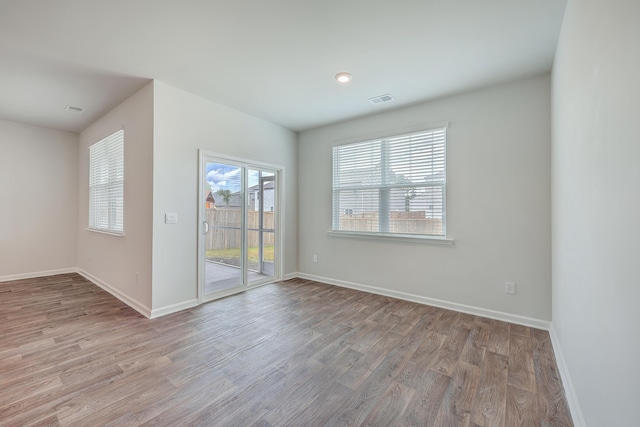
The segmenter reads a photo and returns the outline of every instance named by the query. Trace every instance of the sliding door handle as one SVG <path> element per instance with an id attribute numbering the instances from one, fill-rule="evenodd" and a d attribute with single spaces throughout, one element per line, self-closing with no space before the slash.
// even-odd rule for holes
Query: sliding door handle
<path id="1" fill-rule="evenodd" d="M 208 222 L 204 221 L 203 222 L 203 227 L 204 233 L 202 234 L 208 234 L 209 229 L 209 225 Z"/>

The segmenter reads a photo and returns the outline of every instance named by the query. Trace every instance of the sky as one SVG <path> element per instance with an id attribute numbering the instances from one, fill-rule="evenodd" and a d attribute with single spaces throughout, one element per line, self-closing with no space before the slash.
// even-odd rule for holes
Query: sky
<path id="1" fill-rule="evenodd" d="M 214 193 L 221 189 L 223 190 L 227 189 L 234 193 L 240 191 L 241 177 L 241 167 L 218 163 L 211 163 L 207 162 L 206 167 L 206 180 Z M 258 183 L 258 171 L 249 169 L 248 174 L 248 187 L 252 186 Z"/>

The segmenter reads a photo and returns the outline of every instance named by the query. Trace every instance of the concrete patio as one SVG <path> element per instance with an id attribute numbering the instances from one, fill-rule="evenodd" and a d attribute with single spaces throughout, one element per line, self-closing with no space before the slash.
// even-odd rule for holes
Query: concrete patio
<path id="1" fill-rule="evenodd" d="M 207 295 L 241 286 L 241 272 L 240 268 L 217 262 L 207 260 L 206 264 L 205 287 L 205 295 Z M 251 284 L 265 278 L 274 276 L 274 264 L 266 261 L 263 266 L 264 270 L 263 275 L 251 270 L 248 271 L 248 283 Z"/>

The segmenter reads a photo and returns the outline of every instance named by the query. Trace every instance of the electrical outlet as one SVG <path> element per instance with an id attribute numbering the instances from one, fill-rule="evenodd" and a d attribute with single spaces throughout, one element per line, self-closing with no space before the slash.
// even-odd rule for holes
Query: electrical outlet
<path id="1" fill-rule="evenodd" d="M 506 282 L 505 285 L 505 292 L 506 294 L 515 295 L 516 293 L 516 283 L 512 282 Z"/>
<path id="2" fill-rule="evenodd" d="M 136 283 L 139 284 L 140 282 L 139 283 L 140 273 L 138 272 L 136 272 Z"/>
<path id="3" fill-rule="evenodd" d="M 318 262 L 318 258 L 317 255 L 314 254 L 313 257 L 313 262 L 316 263 Z"/>

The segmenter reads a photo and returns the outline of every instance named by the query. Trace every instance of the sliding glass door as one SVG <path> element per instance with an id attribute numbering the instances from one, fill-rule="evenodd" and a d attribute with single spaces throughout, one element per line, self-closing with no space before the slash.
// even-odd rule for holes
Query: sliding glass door
<path id="1" fill-rule="evenodd" d="M 201 159 L 201 190 L 199 199 L 201 218 L 200 243 L 200 300 L 205 301 L 241 291 L 249 286 L 261 284 L 272 280 L 276 277 L 279 247 L 278 212 L 278 180 L 279 170 L 203 155 Z"/>

